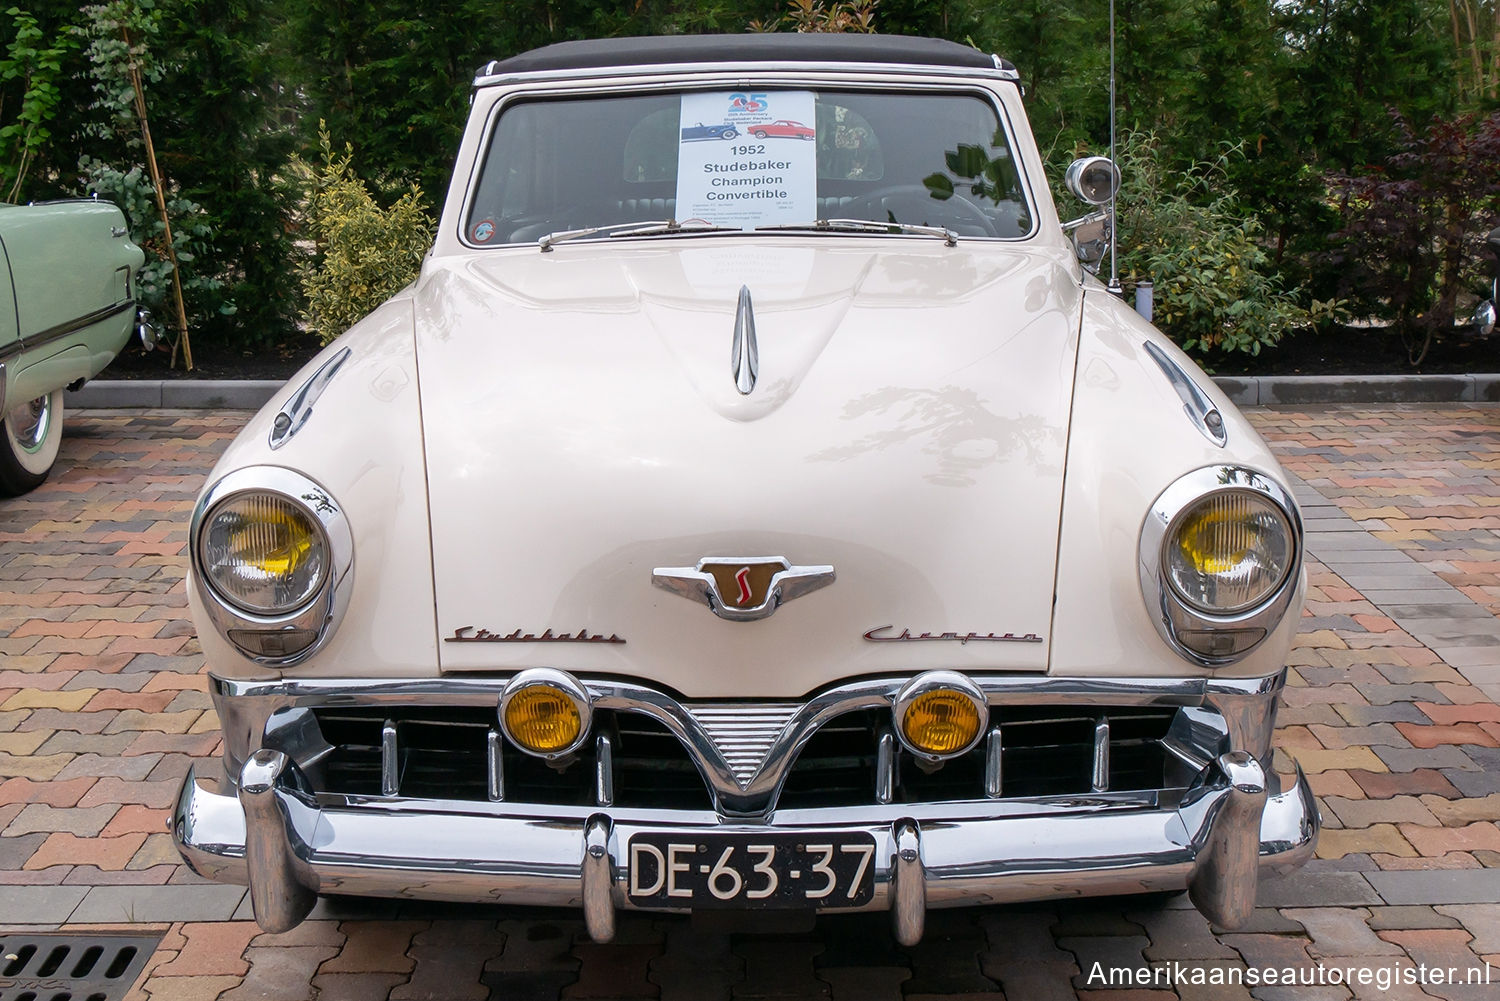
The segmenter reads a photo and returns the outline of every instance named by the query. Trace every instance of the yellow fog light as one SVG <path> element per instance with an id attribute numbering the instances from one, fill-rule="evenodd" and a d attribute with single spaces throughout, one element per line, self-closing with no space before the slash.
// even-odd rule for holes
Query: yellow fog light
<path id="1" fill-rule="evenodd" d="M 505 734 L 521 750 L 537 756 L 552 758 L 574 751 L 587 735 L 590 716 L 590 703 L 587 693 L 575 679 L 563 672 L 550 669 L 530 669 L 519 674 L 508 683 L 501 697 L 499 708 L 500 723 Z"/>
<path id="2" fill-rule="evenodd" d="M 930 672 L 908 683 L 897 696 L 894 712 L 898 733 L 904 745 L 915 754 L 929 760 L 938 760 L 959 755 L 971 749 L 980 739 L 988 719 L 988 708 L 982 693 L 970 680 L 954 672 Z"/>

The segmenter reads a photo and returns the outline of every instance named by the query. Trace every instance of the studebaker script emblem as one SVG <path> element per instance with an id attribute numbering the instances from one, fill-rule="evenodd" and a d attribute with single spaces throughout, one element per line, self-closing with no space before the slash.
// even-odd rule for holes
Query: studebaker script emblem
<path id="1" fill-rule="evenodd" d="M 884 625 L 869 630 L 862 635 L 865 639 L 872 642 L 956 641 L 965 644 L 976 641 L 981 642 L 1002 642 L 1041 643 L 1043 638 L 1033 633 L 1019 635 L 1012 633 L 996 634 L 992 632 L 986 634 L 946 632 L 936 634 L 928 632 L 913 634 L 906 628 L 898 635 L 875 635 L 895 628 L 893 625 Z"/>
<path id="2" fill-rule="evenodd" d="M 614 634 L 607 636 L 592 634 L 586 629 L 581 629 L 576 633 L 555 633 L 549 627 L 543 634 L 523 633 L 519 628 L 508 634 L 495 633 L 483 628 L 477 630 L 472 626 L 457 627 L 452 636 L 444 638 L 447 643 L 525 643 L 529 642 L 626 644 L 625 640 Z"/>
<path id="3" fill-rule="evenodd" d="M 653 585 L 687 598 L 705 603 L 716 616 L 732 621 L 752 621 L 769 617 L 781 604 L 833 583 L 835 572 L 833 566 L 794 566 L 784 557 L 708 557 L 699 561 L 695 567 L 655 568 L 652 578 Z"/>

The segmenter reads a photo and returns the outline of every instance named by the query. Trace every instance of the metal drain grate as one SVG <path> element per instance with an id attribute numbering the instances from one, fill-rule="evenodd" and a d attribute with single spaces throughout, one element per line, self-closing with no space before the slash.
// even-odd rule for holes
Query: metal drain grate
<path id="1" fill-rule="evenodd" d="M 0 1001 L 122 1001 L 153 953 L 161 937 L 132 935 L 0 934 Z"/>

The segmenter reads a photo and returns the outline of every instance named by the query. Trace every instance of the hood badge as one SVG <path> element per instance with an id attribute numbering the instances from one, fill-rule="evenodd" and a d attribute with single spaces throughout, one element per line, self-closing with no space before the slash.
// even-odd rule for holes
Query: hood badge
<path id="1" fill-rule="evenodd" d="M 914 635 L 906 628 L 898 635 L 876 635 L 894 629 L 894 625 L 883 625 L 869 630 L 862 635 L 869 642 L 911 642 L 934 641 L 955 641 L 964 644 L 971 642 L 1002 642 L 1035 643 L 1043 642 L 1042 638 L 1034 633 L 1019 635 L 1009 632 L 1002 634 L 996 634 L 992 632 L 986 634 L 947 632 L 937 634 L 926 632 Z"/>
<path id="2" fill-rule="evenodd" d="M 576 633 L 555 633 L 549 627 L 543 634 L 523 633 L 519 628 L 508 634 L 494 633 L 487 629 L 467 625 L 456 628 L 453 635 L 444 638 L 447 643 L 588 643 L 617 644 L 624 645 L 626 641 L 614 634 L 607 636 L 592 634 L 586 629 L 581 629 Z"/>
<path id="3" fill-rule="evenodd" d="M 742 286 L 739 293 L 732 346 L 732 372 L 738 392 L 743 396 L 752 392 L 758 377 L 758 345 L 751 297 L 748 286 Z"/>
<path id="4" fill-rule="evenodd" d="M 692 600 L 705 603 L 716 616 L 731 621 L 754 621 L 768 617 L 782 604 L 833 583 L 836 574 L 832 566 L 793 566 L 783 557 L 708 557 L 699 561 L 695 567 L 655 568 L 652 577 L 653 585 Z"/>

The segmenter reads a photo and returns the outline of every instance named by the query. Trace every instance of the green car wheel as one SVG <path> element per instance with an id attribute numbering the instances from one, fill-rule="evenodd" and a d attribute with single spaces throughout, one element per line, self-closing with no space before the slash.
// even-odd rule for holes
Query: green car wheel
<path id="1" fill-rule="evenodd" d="M 3 437 L 0 441 L 0 494 L 18 495 L 33 489 L 46 479 L 58 455 L 61 440 L 64 408 L 62 389 L 12 407 L 4 414 Z"/>

